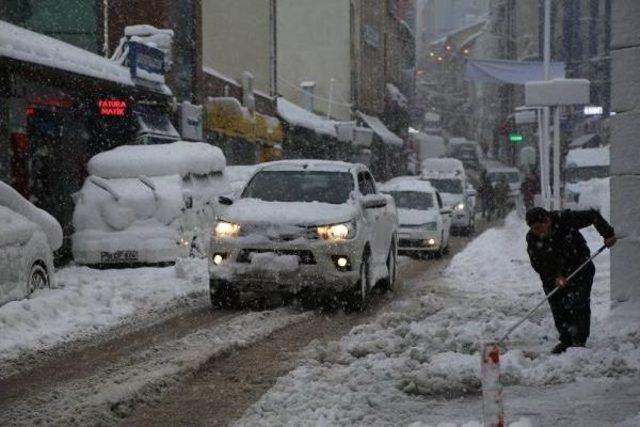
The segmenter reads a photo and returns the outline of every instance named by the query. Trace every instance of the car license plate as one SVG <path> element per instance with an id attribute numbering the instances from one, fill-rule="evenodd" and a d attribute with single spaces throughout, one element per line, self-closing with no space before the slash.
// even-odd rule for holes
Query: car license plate
<path id="1" fill-rule="evenodd" d="M 138 251 L 132 250 L 121 250 L 114 252 L 101 252 L 101 262 L 107 263 L 130 262 L 136 262 L 139 258 Z"/>

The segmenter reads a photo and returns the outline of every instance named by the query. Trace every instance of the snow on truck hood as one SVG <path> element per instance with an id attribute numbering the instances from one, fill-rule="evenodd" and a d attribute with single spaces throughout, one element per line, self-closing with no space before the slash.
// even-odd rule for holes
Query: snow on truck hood
<path id="1" fill-rule="evenodd" d="M 222 172 L 226 165 L 226 160 L 221 150 L 217 147 L 204 143 L 178 141 L 170 144 L 122 146 L 96 155 L 89 161 L 88 170 L 90 174 L 109 179 L 118 178 L 136 178 L 140 176 L 158 176 L 198 174 L 203 175 L 215 172 Z"/>
<path id="2" fill-rule="evenodd" d="M 425 211 L 426 210 L 404 209 L 398 209 L 398 222 L 400 226 L 405 225 L 420 225 L 425 224 L 429 222 L 437 222 L 437 215 L 435 211 L 431 210 Z"/>
<path id="3" fill-rule="evenodd" d="M 358 212 L 356 206 L 350 203 L 338 205 L 314 202 L 267 202 L 255 199 L 239 199 L 231 206 L 227 208 L 222 218 L 240 224 L 264 224 L 310 226 L 315 225 L 329 225 L 349 221 L 355 218 Z"/>

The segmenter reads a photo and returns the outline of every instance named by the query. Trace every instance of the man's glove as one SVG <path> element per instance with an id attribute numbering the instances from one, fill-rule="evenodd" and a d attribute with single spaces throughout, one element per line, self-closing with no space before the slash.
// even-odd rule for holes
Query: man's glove
<path id="1" fill-rule="evenodd" d="M 555 285 L 556 283 L 556 287 L 561 288 L 565 288 L 568 284 L 568 283 L 567 279 L 563 276 L 556 278 Z"/>
<path id="2" fill-rule="evenodd" d="M 607 248 L 612 248 L 610 247 L 614 246 L 617 241 L 617 237 L 613 236 L 605 239 L 604 238 L 604 243 Z"/>

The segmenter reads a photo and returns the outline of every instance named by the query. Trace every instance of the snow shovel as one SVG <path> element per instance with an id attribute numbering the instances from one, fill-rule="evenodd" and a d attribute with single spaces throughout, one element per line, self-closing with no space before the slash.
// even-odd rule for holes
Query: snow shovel
<path id="1" fill-rule="evenodd" d="M 502 387 L 500 383 L 500 368 L 499 363 L 500 353 L 499 346 L 507 339 L 509 335 L 529 318 L 541 306 L 550 298 L 558 292 L 561 288 L 557 287 L 532 309 L 519 321 L 510 328 L 497 342 L 484 344 L 481 354 L 481 371 L 483 402 L 483 416 L 485 426 L 489 426 L 504 427 L 504 414 L 502 402 Z M 565 279 L 569 282 L 576 275 L 587 265 L 607 248 L 605 244 Z"/>

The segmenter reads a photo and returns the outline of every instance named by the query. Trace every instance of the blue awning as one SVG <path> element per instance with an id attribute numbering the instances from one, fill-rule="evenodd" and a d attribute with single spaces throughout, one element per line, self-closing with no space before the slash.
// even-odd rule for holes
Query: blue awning
<path id="1" fill-rule="evenodd" d="M 466 62 L 465 79 L 472 81 L 494 83 L 504 83 L 524 85 L 526 82 L 544 80 L 543 62 L 529 62 L 501 60 L 468 59 Z M 550 65 L 550 79 L 565 78 L 565 66 L 564 62 L 552 62 Z"/>

